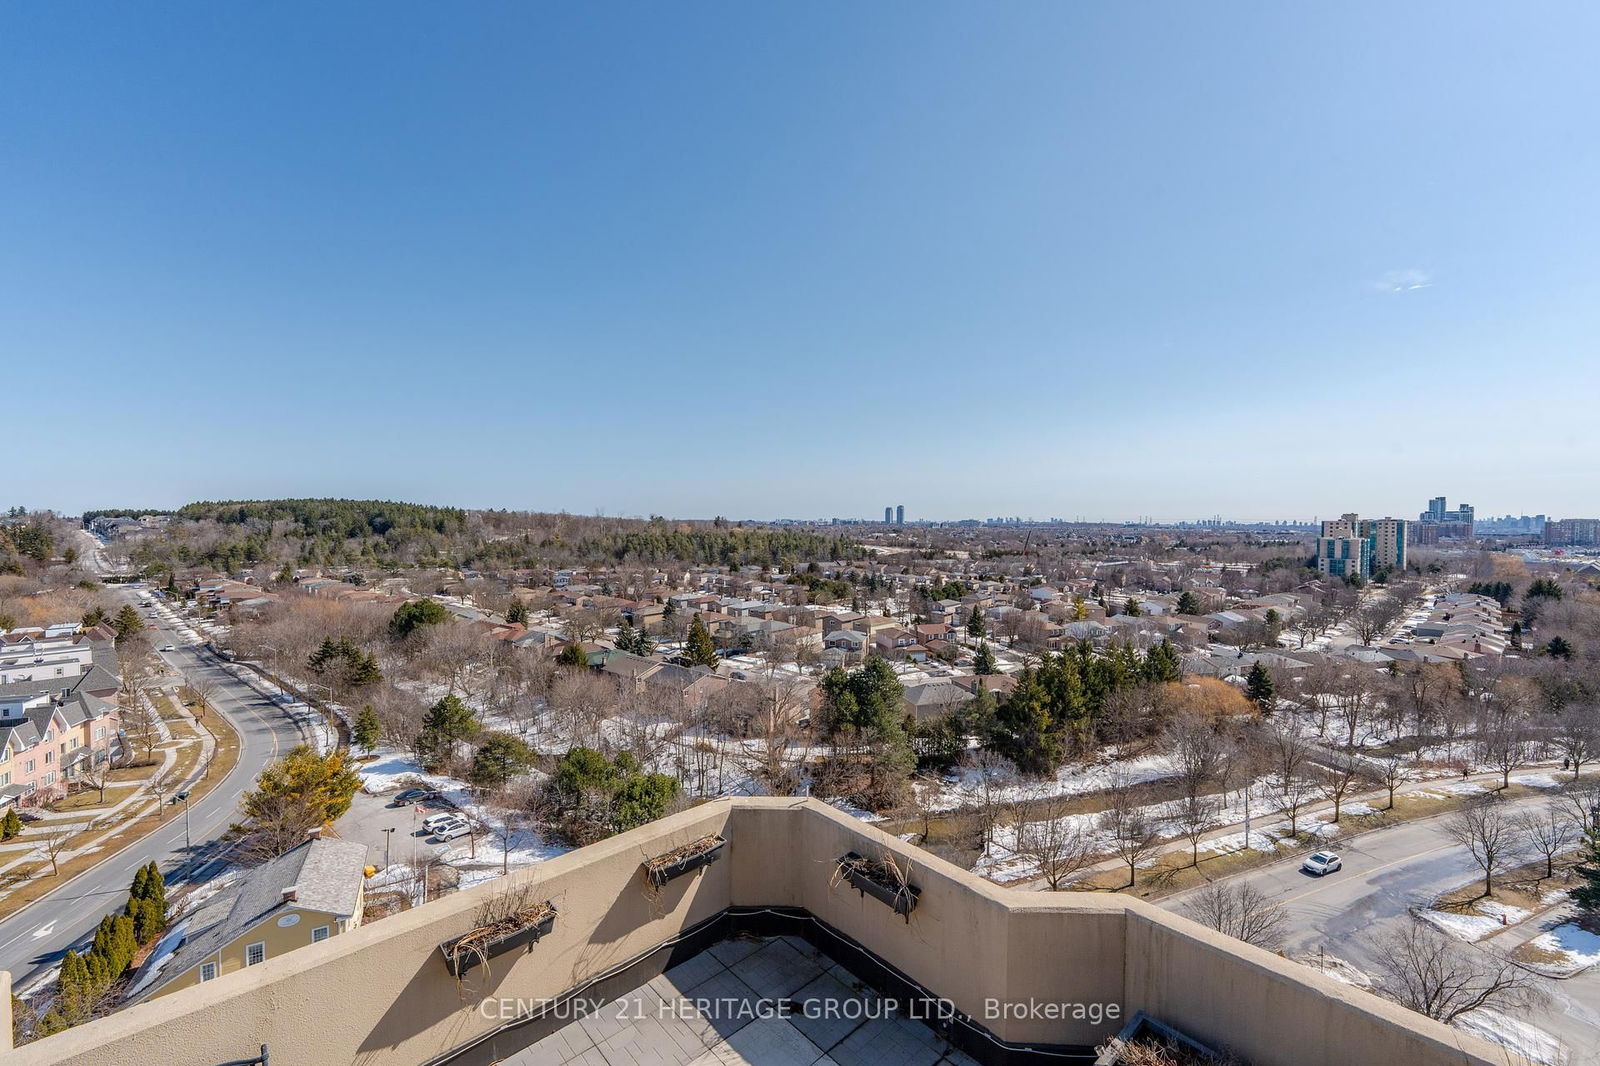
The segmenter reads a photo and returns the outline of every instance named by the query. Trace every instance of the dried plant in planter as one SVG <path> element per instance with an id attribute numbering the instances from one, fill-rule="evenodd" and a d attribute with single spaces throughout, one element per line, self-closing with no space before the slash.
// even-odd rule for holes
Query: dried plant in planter
<path id="1" fill-rule="evenodd" d="M 673 879 L 709 865 L 717 860 L 726 844 L 725 839 L 717 835 L 707 835 L 680 846 L 666 853 L 647 859 L 642 865 L 643 876 L 652 892 L 657 892 Z"/>
<path id="2" fill-rule="evenodd" d="M 452 975 L 459 979 L 472 967 L 481 964 L 487 967 L 489 959 L 521 947 L 530 946 L 552 930 L 558 912 L 552 901 L 536 899 L 532 886 L 522 885 L 499 892 L 485 900 L 475 915 L 475 927 L 466 934 L 441 944 L 440 950 Z"/>
<path id="3" fill-rule="evenodd" d="M 906 859 L 885 850 L 878 858 L 868 858 L 851 851 L 838 860 L 829 886 L 835 885 L 842 880 L 858 890 L 863 896 L 870 895 L 888 905 L 908 922 L 920 896 L 920 888 L 911 883 L 912 866 Z"/>

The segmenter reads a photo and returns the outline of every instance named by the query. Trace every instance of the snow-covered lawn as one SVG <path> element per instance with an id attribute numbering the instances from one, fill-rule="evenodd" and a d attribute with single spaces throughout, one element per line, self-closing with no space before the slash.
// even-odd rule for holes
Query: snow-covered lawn
<path id="1" fill-rule="evenodd" d="M 1011 803 L 1080 795 L 1159 780 L 1173 776 L 1176 772 L 1170 756 L 1158 754 L 1123 760 L 1116 759 L 1114 748 L 1106 761 L 1089 764 L 1070 764 L 1062 767 L 1049 779 L 1002 785 L 993 795 L 1002 802 Z M 974 803 L 976 797 L 983 791 L 981 773 L 968 769 L 943 778 L 937 790 L 929 789 L 923 791 L 924 801 L 932 811 L 946 811 Z"/>

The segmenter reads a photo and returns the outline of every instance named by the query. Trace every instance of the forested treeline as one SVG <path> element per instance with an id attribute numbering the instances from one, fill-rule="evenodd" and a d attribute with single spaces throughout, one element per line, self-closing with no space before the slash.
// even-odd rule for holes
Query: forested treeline
<path id="1" fill-rule="evenodd" d="M 256 501 L 210 501 L 184 505 L 164 529 L 136 539 L 129 549 L 129 560 L 148 572 L 203 566 L 229 572 L 245 566 L 288 567 L 331 565 L 390 567 L 423 566 L 464 566 L 492 570 L 592 564 L 704 564 L 796 567 L 818 559 L 863 558 L 863 548 L 851 540 L 791 529 L 748 526 L 720 519 L 706 522 L 677 522 L 500 511 L 475 511 L 387 501 L 307 499 Z"/>

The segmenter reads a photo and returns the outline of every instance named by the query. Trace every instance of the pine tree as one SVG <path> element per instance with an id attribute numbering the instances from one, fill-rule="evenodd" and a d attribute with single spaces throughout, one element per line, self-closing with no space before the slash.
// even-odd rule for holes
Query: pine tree
<path id="1" fill-rule="evenodd" d="M 1274 703 L 1274 687 L 1272 678 L 1270 673 L 1261 661 L 1257 660 L 1250 669 L 1247 678 L 1247 698 L 1265 713 L 1271 710 Z"/>
<path id="2" fill-rule="evenodd" d="M 1137 617 L 1141 615 L 1141 608 L 1138 600 L 1134 597 L 1129 597 L 1126 602 L 1124 612 L 1129 617 Z"/>
<path id="3" fill-rule="evenodd" d="M 979 676 L 993 675 L 998 672 L 995 656 L 987 642 L 980 642 L 974 657 L 974 673 Z"/>
<path id="4" fill-rule="evenodd" d="M 352 741 L 370 753 L 374 748 L 381 735 L 381 725 L 376 711 L 372 704 L 368 703 L 361 708 L 351 732 Z"/>
<path id="5" fill-rule="evenodd" d="M 24 826 L 19 814 L 16 809 L 13 807 L 8 809 L 3 819 L 0 819 L 0 839 L 9 840 L 20 834 Z"/>
<path id="6" fill-rule="evenodd" d="M 977 604 L 970 606 L 966 626 L 966 630 L 969 637 L 980 640 L 985 637 L 985 625 L 982 610 Z"/>
<path id="7" fill-rule="evenodd" d="M 116 633 L 116 640 L 121 641 L 141 632 L 144 628 L 144 624 L 136 609 L 131 604 L 127 604 L 119 611 L 112 623 Z"/>
<path id="8" fill-rule="evenodd" d="M 1197 596 L 1191 591 L 1186 590 L 1179 597 L 1176 607 L 1176 613 L 1182 615 L 1197 615 L 1201 613 L 1200 604 Z"/>
<path id="9" fill-rule="evenodd" d="M 505 617 L 508 624 L 526 624 L 529 616 L 526 605 L 519 599 L 514 598 L 506 610 Z"/>
<path id="10" fill-rule="evenodd" d="M 697 612 L 691 621 L 684 656 L 690 665 L 713 667 L 718 663 L 719 657 L 709 632 Z"/>

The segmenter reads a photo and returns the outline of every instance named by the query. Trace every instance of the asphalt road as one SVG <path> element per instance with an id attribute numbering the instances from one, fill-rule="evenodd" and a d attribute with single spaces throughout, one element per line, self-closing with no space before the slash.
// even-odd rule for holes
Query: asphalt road
<path id="1" fill-rule="evenodd" d="M 220 785 L 192 804 L 187 817 L 188 841 L 182 805 L 169 808 L 166 824 L 0 923 L 0 968 L 11 972 L 15 987 L 25 986 L 31 976 L 53 965 L 69 948 L 88 942 L 102 915 L 122 905 L 135 870 L 154 859 L 166 873 L 169 885 L 192 878 L 201 879 L 216 868 L 207 858 L 218 849 L 218 839 L 236 819 L 238 799 L 266 765 L 284 751 L 304 741 L 303 726 L 249 685 L 238 680 L 202 647 L 190 645 L 159 617 L 157 630 L 148 631 L 157 647 L 170 643 L 177 649 L 160 657 L 180 673 L 198 674 L 214 681 L 213 707 L 241 733 L 240 760 Z M 118 597 L 132 601 L 149 596 L 148 590 L 113 587 Z"/>
<path id="2" fill-rule="evenodd" d="M 1339 848 L 1345 868 L 1320 879 L 1299 870 L 1300 857 L 1236 875 L 1282 905 L 1289 917 L 1288 954 L 1299 957 L 1314 956 L 1320 951 L 1346 961 L 1369 974 L 1377 974 L 1383 936 L 1413 921 L 1409 911 L 1480 875 L 1465 850 L 1445 837 L 1442 817 L 1403 823 L 1359 836 Z M 1559 1038 L 1568 1048 L 1572 1066 L 1600 1065 L 1600 972 L 1592 971 L 1564 981 L 1540 980 L 1540 985 L 1550 994 L 1549 1006 L 1519 1017 Z M 1188 892 L 1160 901 L 1166 909 L 1182 911 Z M 1520 800 L 1519 806 L 1536 807 L 1543 799 Z M 1464 944 L 1464 950 L 1484 950 Z"/>

